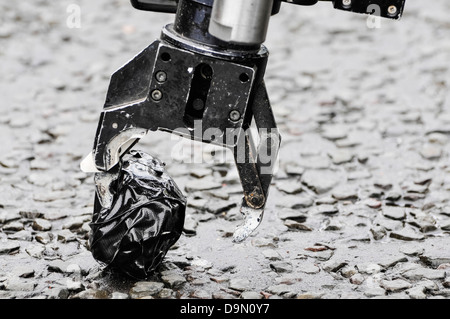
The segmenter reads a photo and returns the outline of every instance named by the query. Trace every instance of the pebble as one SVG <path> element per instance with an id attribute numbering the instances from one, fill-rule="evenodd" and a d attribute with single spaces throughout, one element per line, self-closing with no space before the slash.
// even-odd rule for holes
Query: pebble
<path id="1" fill-rule="evenodd" d="M 425 293 L 425 288 L 420 286 L 416 286 L 418 287 L 413 287 L 405 291 L 410 297 L 412 299 L 426 299 L 427 297 Z"/>
<path id="2" fill-rule="evenodd" d="M 379 287 L 369 287 L 371 288 L 367 288 L 364 292 L 364 296 L 371 298 L 374 297 L 378 297 L 387 295 L 386 294 L 386 292 L 383 288 Z"/>
<path id="3" fill-rule="evenodd" d="M 331 171 L 325 170 L 318 171 L 316 170 L 308 170 L 303 174 L 302 178 L 302 182 L 318 194 L 323 194 L 329 191 L 335 187 L 341 180 L 339 176 L 335 173 Z"/>
<path id="4" fill-rule="evenodd" d="M 271 286 L 266 289 L 266 291 L 272 294 L 278 295 L 291 294 L 292 292 L 292 286 L 285 284 L 281 284 L 277 285 Z"/>
<path id="5" fill-rule="evenodd" d="M 276 261 L 271 263 L 270 264 L 270 268 L 276 272 L 279 273 L 288 273 L 293 271 L 293 267 L 291 263 L 290 262 L 282 261 Z"/>
<path id="6" fill-rule="evenodd" d="M 402 230 L 397 231 L 393 231 L 390 233 L 390 237 L 393 238 L 400 240 L 409 241 L 419 241 L 424 239 L 425 237 L 422 235 L 418 233 L 413 229 L 409 227 L 405 226 Z"/>
<path id="7" fill-rule="evenodd" d="M 2 230 L 5 231 L 17 231 L 24 230 L 24 226 L 22 222 L 18 221 L 12 221 L 2 227 Z"/>
<path id="8" fill-rule="evenodd" d="M 10 234 L 9 233 L 7 237 L 10 239 L 27 241 L 31 241 L 33 238 L 31 231 L 27 230 L 23 230 Z"/>
<path id="9" fill-rule="evenodd" d="M 337 206 L 335 205 L 319 205 L 311 208 L 309 211 L 310 214 L 318 214 L 333 215 L 339 212 L 339 210 Z"/>
<path id="10" fill-rule="evenodd" d="M 296 221 L 287 219 L 287 220 L 284 221 L 284 224 L 287 228 L 291 230 L 307 231 L 311 231 L 313 230 L 309 227 Z"/>
<path id="11" fill-rule="evenodd" d="M 420 154 L 424 159 L 431 160 L 439 159 L 441 157 L 442 153 L 442 149 L 438 146 L 435 144 L 425 144 L 420 150 L 419 152 Z"/>
<path id="12" fill-rule="evenodd" d="M 179 288 L 186 283 L 186 281 L 185 277 L 182 276 L 177 274 L 168 274 L 161 277 L 161 280 L 169 286 L 170 288 L 177 289 Z"/>
<path id="13" fill-rule="evenodd" d="M 303 191 L 302 185 L 297 181 L 295 180 L 292 180 L 288 181 L 278 182 L 276 185 L 277 189 L 287 194 L 297 194 Z"/>
<path id="14" fill-rule="evenodd" d="M 447 276 L 445 270 L 440 270 L 425 268 L 415 268 L 417 269 L 412 269 L 407 271 L 402 274 L 405 278 L 412 280 L 417 280 L 428 279 L 430 280 L 443 279 Z"/>
<path id="15" fill-rule="evenodd" d="M 35 244 L 37 245 L 32 245 L 25 248 L 25 251 L 32 257 L 39 259 L 43 257 L 43 254 L 45 250 L 45 247 L 41 245 L 39 245 Z"/>
<path id="16" fill-rule="evenodd" d="M 128 299 L 130 298 L 128 294 L 115 291 L 111 295 L 111 299 Z"/>
<path id="17" fill-rule="evenodd" d="M 271 260 L 281 260 L 282 258 L 281 256 L 276 250 L 272 249 L 266 249 L 262 251 L 262 253 L 266 259 Z"/>
<path id="18" fill-rule="evenodd" d="M 164 283 L 159 282 L 145 281 L 139 281 L 134 284 L 132 288 L 130 289 L 129 294 L 132 299 L 137 299 L 149 296 L 153 296 L 159 293 L 164 287 Z"/>
<path id="19" fill-rule="evenodd" d="M 307 215 L 302 211 L 297 209 L 297 210 L 286 208 L 284 208 L 278 211 L 278 217 L 283 220 L 290 219 L 288 220 L 292 220 L 302 223 L 300 222 L 305 222 L 307 218 Z"/>
<path id="20" fill-rule="evenodd" d="M 347 265 L 343 267 L 342 267 L 340 271 L 341 275 L 346 278 L 349 278 L 358 273 L 358 270 L 353 266 Z"/>
<path id="21" fill-rule="evenodd" d="M 250 282 L 248 279 L 244 278 L 234 278 L 230 279 L 228 288 L 239 291 L 244 291 L 251 290 L 250 283 Z"/>
<path id="22" fill-rule="evenodd" d="M 320 272 L 320 268 L 316 265 L 311 263 L 307 263 L 299 265 L 296 269 L 300 272 L 308 274 L 315 274 Z"/>
<path id="23" fill-rule="evenodd" d="M 392 280 L 382 280 L 381 285 L 384 289 L 390 292 L 398 292 L 406 289 L 411 288 L 412 285 L 408 282 L 404 280 L 400 279 L 396 279 Z"/>
<path id="24" fill-rule="evenodd" d="M 46 231 L 51 230 L 52 226 L 51 222 L 48 221 L 44 219 L 36 218 L 33 223 L 32 226 L 33 230 L 40 231 Z"/>
<path id="25" fill-rule="evenodd" d="M 13 242 L 1 242 L 0 240 L 0 255 L 16 253 L 19 251 L 20 247 L 21 247 L 19 243 Z"/>
<path id="26" fill-rule="evenodd" d="M 355 155 L 346 150 L 336 150 L 334 151 L 329 153 L 329 155 L 331 159 L 333 164 L 338 165 L 339 165 L 351 162 L 353 160 L 354 156 Z"/>
<path id="27" fill-rule="evenodd" d="M 380 240 L 386 236 L 387 232 L 385 227 L 381 226 L 377 225 L 379 226 L 373 226 L 370 230 L 370 231 L 372 234 L 374 239 L 376 240 Z"/>
<path id="28" fill-rule="evenodd" d="M 402 220 L 406 218 L 406 213 L 404 208 L 400 207 L 393 207 L 387 206 L 382 209 L 383 215 L 388 218 L 395 220 Z"/>
<path id="29" fill-rule="evenodd" d="M 240 296 L 241 299 L 254 299 L 254 300 L 258 299 L 262 299 L 263 297 L 263 295 L 261 293 L 253 291 L 244 291 Z"/>
<path id="30" fill-rule="evenodd" d="M 322 269 L 327 272 L 336 272 L 348 264 L 347 262 L 338 260 L 336 259 L 330 259 L 322 264 Z"/>
<path id="31" fill-rule="evenodd" d="M 69 229 L 65 229 L 58 231 L 55 233 L 57 237 L 57 240 L 62 242 L 64 243 L 77 240 L 76 239 L 76 234 L 72 233 Z"/>
<path id="32" fill-rule="evenodd" d="M 365 280 L 364 276 L 358 273 L 351 276 L 350 281 L 353 284 L 357 285 L 361 285 L 364 281 Z"/>

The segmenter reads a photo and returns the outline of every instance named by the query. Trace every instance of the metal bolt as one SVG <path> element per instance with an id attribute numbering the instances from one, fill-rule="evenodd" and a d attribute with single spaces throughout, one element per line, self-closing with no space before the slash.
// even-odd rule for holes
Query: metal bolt
<path id="1" fill-rule="evenodd" d="M 393 16 L 396 15 L 398 10 L 396 6 L 394 5 L 392 5 L 388 7 L 388 13 Z"/>
<path id="2" fill-rule="evenodd" d="M 193 105 L 192 103 L 194 109 L 198 111 L 202 110 L 204 107 L 204 102 L 200 99 L 198 98 L 193 101 Z"/>
<path id="3" fill-rule="evenodd" d="M 153 90 L 151 94 L 152 99 L 156 101 L 157 101 L 161 100 L 163 95 L 161 91 L 159 90 Z"/>
<path id="4" fill-rule="evenodd" d="M 159 82 L 165 82 L 167 79 L 167 74 L 163 71 L 158 71 L 155 76 L 156 80 Z"/>
<path id="5" fill-rule="evenodd" d="M 230 120 L 234 121 L 238 121 L 241 117 L 241 115 L 239 111 L 238 110 L 234 110 L 230 112 L 229 116 Z"/>
<path id="6" fill-rule="evenodd" d="M 345 8 L 349 8 L 351 6 L 352 2 L 352 0 L 343 0 L 342 3 L 344 7 Z"/>
<path id="7" fill-rule="evenodd" d="M 118 128 L 118 124 L 117 123 L 113 123 L 112 126 L 113 129 L 117 129 Z"/>

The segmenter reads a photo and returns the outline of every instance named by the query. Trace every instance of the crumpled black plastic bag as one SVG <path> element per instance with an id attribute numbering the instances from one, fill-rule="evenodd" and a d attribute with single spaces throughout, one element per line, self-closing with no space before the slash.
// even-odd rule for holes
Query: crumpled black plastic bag
<path id="1" fill-rule="evenodd" d="M 186 198 L 172 179 L 166 172 L 162 163 L 158 160 L 147 154 L 140 151 L 132 151 L 122 157 L 118 172 L 114 175 L 106 175 L 110 173 L 97 173 L 108 177 L 107 187 L 110 192 L 109 205 L 104 193 L 98 191 L 98 184 L 95 199 L 93 218 L 90 224 L 91 230 L 89 241 L 91 253 L 96 260 L 102 264 L 125 273 L 134 278 L 144 279 L 151 275 L 162 261 L 170 247 L 180 238 L 183 229 L 186 205 Z"/>

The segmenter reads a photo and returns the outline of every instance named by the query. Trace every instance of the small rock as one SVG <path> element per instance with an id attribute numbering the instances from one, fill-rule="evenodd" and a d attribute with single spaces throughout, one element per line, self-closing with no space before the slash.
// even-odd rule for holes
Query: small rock
<path id="1" fill-rule="evenodd" d="M 339 187 L 333 190 L 332 195 L 332 197 L 338 200 L 354 200 L 358 199 L 358 195 L 357 191 L 353 188 L 346 186 L 341 186 L 343 187 Z"/>
<path id="2" fill-rule="evenodd" d="M 163 288 L 158 294 L 157 297 L 161 299 L 171 299 L 175 297 L 175 292 L 171 289 L 167 288 Z"/>
<path id="3" fill-rule="evenodd" d="M 329 155 L 333 163 L 333 164 L 338 165 L 351 162 L 353 160 L 354 156 L 352 153 L 346 150 L 339 150 L 339 149 L 329 153 Z"/>
<path id="4" fill-rule="evenodd" d="M 129 299 L 129 295 L 125 293 L 117 292 L 113 292 L 111 295 L 111 299 Z"/>
<path id="5" fill-rule="evenodd" d="M 16 232 L 8 235 L 7 237 L 10 239 L 26 241 L 32 241 L 33 237 L 31 232 L 27 230 L 23 230 Z"/>
<path id="6" fill-rule="evenodd" d="M 45 250 L 45 247 L 41 245 L 32 245 L 25 248 L 25 251 L 32 257 L 39 259 L 43 257 L 43 254 Z"/>
<path id="7" fill-rule="evenodd" d="M 261 299 L 263 298 L 262 294 L 259 293 L 254 291 L 244 291 L 240 296 L 241 299 Z"/>
<path id="8" fill-rule="evenodd" d="M 289 219 L 301 223 L 305 221 L 306 221 L 307 217 L 303 211 L 297 209 L 297 210 L 286 208 L 282 208 L 278 213 L 279 218 L 283 220 Z"/>
<path id="9" fill-rule="evenodd" d="M 194 259 L 191 263 L 192 266 L 204 269 L 207 269 L 212 268 L 213 264 L 211 262 L 204 259 L 196 258 L 198 259 Z"/>
<path id="10" fill-rule="evenodd" d="M 297 295 L 296 299 L 321 299 L 324 294 L 325 293 L 321 293 L 305 292 L 307 293 L 302 293 Z"/>
<path id="11" fill-rule="evenodd" d="M 415 286 L 417 287 L 413 287 L 407 290 L 406 289 L 406 293 L 410 296 L 411 299 L 426 299 L 427 297 L 425 293 L 425 288 L 421 286 Z"/>
<path id="12" fill-rule="evenodd" d="M 420 150 L 419 152 L 420 154 L 424 159 L 431 160 L 439 159 L 441 157 L 442 153 L 442 149 L 438 146 L 434 144 L 425 144 Z"/>
<path id="13" fill-rule="evenodd" d="M 348 278 L 349 278 L 358 273 L 358 270 L 353 266 L 352 266 L 347 265 L 342 268 L 341 268 L 340 272 L 343 277 Z"/>
<path id="14" fill-rule="evenodd" d="M 331 259 L 322 264 L 322 268 L 324 271 L 331 272 L 336 272 L 349 263 L 341 261 L 335 259 Z"/>
<path id="15" fill-rule="evenodd" d="M 297 194 L 303 191 L 301 184 L 298 181 L 294 180 L 287 180 L 289 181 L 278 182 L 276 185 L 277 189 L 278 189 L 283 192 L 289 194 Z"/>
<path id="16" fill-rule="evenodd" d="M 353 284 L 357 285 L 361 285 L 364 281 L 365 280 L 364 276 L 359 273 L 354 274 L 350 279 L 350 282 Z"/>
<path id="17" fill-rule="evenodd" d="M 450 263 L 450 254 L 449 252 L 444 250 L 439 250 L 441 251 L 425 252 L 421 257 L 420 255 L 420 260 L 425 264 L 433 268 L 436 268 L 445 263 Z"/>
<path id="18" fill-rule="evenodd" d="M 383 261 L 379 262 L 379 265 L 385 269 L 390 268 L 394 266 L 399 263 L 403 262 L 407 262 L 409 260 L 405 257 L 401 256 L 402 257 L 394 256 L 389 256 L 385 257 L 382 257 Z"/>
<path id="19" fill-rule="evenodd" d="M 368 198 L 362 202 L 367 206 L 371 208 L 380 208 L 382 206 L 382 202 L 373 198 Z"/>
<path id="20" fill-rule="evenodd" d="M 52 236 L 47 232 L 43 232 L 35 235 L 35 239 L 40 243 L 45 245 L 51 242 L 52 238 Z"/>
<path id="21" fill-rule="evenodd" d="M 386 228 L 382 227 L 384 226 L 373 226 L 370 230 L 375 240 L 379 240 L 385 237 L 387 233 Z"/>
<path id="22" fill-rule="evenodd" d="M 315 274 L 320 272 L 320 268 L 316 265 L 311 263 L 305 263 L 307 264 L 302 264 L 298 266 L 297 270 L 304 273 L 311 274 Z"/>
<path id="23" fill-rule="evenodd" d="M 382 211 L 384 216 L 391 219 L 396 220 L 402 220 L 406 217 L 406 213 L 404 208 L 398 207 L 394 207 L 386 206 L 388 207 L 384 207 Z"/>
<path id="24" fill-rule="evenodd" d="M 67 279 L 66 284 L 66 286 L 69 291 L 78 292 L 84 290 L 84 287 L 80 281 L 75 281 L 71 279 Z"/>
<path id="25" fill-rule="evenodd" d="M 162 281 L 167 284 L 170 288 L 180 288 L 186 281 L 185 277 L 182 276 L 177 274 L 169 274 L 161 277 Z"/>
<path id="26" fill-rule="evenodd" d="M 277 295 L 282 295 L 287 294 L 292 292 L 292 287 L 289 285 L 284 284 L 281 284 L 277 285 L 271 286 L 266 289 L 269 293 Z"/>
<path id="27" fill-rule="evenodd" d="M 263 250 L 262 253 L 264 256 L 266 258 L 270 260 L 281 260 L 282 258 L 281 256 L 276 250 L 272 249 L 265 249 L 267 250 Z"/>
<path id="28" fill-rule="evenodd" d="M 404 280 L 400 279 L 395 279 L 393 280 L 383 280 L 381 284 L 382 287 L 386 290 L 390 292 L 396 292 L 410 288 L 411 288 L 411 284 L 408 282 Z"/>
<path id="29" fill-rule="evenodd" d="M 270 264 L 270 268 L 276 272 L 279 273 L 292 272 L 293 268 L 292 264 L 288 262 L 284 261 L 277 261 Z"/>
<path id="30" fill-rule="evenodd" d="M 3 289 L 10 291 L 25 291 L 30 292 L 28 291 L 33 291 L 35 287 L 38 284 L 33 280 L 34 281 L 24 279 L 17 277 L 9 277 L 6 281 L 4 285 L 6 287 Z"/>
<path id="31" fill-rule="evenodd" d="M 311 214 L 323 214 L 330 215 L 335 214 L 339 212 L 339 209 L 334 205 L 321 205 L 317 206 L 312 207 L 309 212 Z"/>
<path id="32" fill-rule="evenodd" d="M 129 293 L 131 298 L 133 299 L 137 299 L 148 296 L 152 296 L 158 294 L 164 287 L 164 283 L 158 282 L 139 281 L 141 282 L 136 282 L 132 288 L 131 288 Z"/>
<path id="33" fill-rule="evenodd" d="M 413 229 L 405 226 L 402 230 L 396 231 L 394 231 L 390 233 L 390 237 L 393 238 L 406 241 L 411 241 L 415 240 L 419 241 L 424 239 L 424 236 L 418 233 Z"/>
<path id="34" fill-rule="evenodd" d="M 235 290 L 239 291 L 243 291 L 250 290 L 250 282 L 248 279 L 242 278 L 234 278 L 230 280 L 229 284 L 229 288 Z"/>
<path id="35" fill-rule="evenodd" d="M 52 227 L 52 223 L 44 219 L 36 218 L 33 223 L 32 226 L 33 230 L 40 231 L 47 231 L 51 229 Z"/>
<path id="36" fill-rule="evenodd" d="M 424 251 L 424 249 L 420 247 L 412 246 L 404 246 L 400 248 L 400 251 L 406 255 L 411 256 L 416 256 L 421 255 Z"/>
<path id="37" fill-rule="evenodd" d="M 365 296 L 370 298 L 375 297 L 384 296 L 386 295 L 386 291 L 383 288 L 379 287 L 371 287 L 364 291 L 364 294 Z"/>
<path id="38" fill-rule="evenodd" d="M 191 216 L 187 215 L 189 216 L 186 216 L 185 221 L 183 227 L 183 231 L 186 235 L 191 236 L 196 235 L 196 229 L 198 225 L 198 223 L 196 219 Z"/>
<path id="39" fill-rule="evenodd" d="M 0 242 L 0 255 L 7 254 L 13 254 L 18 252 L 21 246 L 20 245 L 20 244 L 12 242 Z"/>
<path id="40" fill-rule="evenodd" d="M 194 291 L 190 294 L 190 297 L 200 299 L 210 299 L 212 298 L 212 294 L 209 292 L 203 289 L 199 289 Z"/>
<path id="41" fill-rule="evenodd" d="M 413 280 L 430 279 L 428 280 L 444 279 L 446 276 L 445 270 L 441 270 L 425 268 L 415 268 L 417 269 L 412 269 L 407 271 L 402 274 L 405 278 Z"/>
<path id="42" fill-rule="evenodd" d="M 315 170 L 308 170 L 303 174 L 302 178 L 302 182 L 318 194 L 322 194 L 327 192 L 334 188 L 342 179 L 335 173 L 331 171 L 327 170 L 323 170 L 319 171 Z"/>
<path id="43" fill-rule="evenodd" d="M 296 221 L 287 219 L 287 220 L 284 221 L 284 225 L 289 228 L 287 229 L 294 230 L 307 231 L 311 231 L 313 230 L 309 227 Z"/>
<path id="44" fill-rule="evenodd" d="M 18 221 L 12 221 L 2 227 L 2 230 L 5 231 L 19 231 L 24 230 L 24 226 L 22 222 Z"/>
<path id="45" fill-rule="evenodd" d="M 76 235 L 73 233 L 68 229 L 64 229 L 62 230 L 61 230 L 56 233 L 57 237 L 57 240 L 62 242 L 64 243 L 76 240 Z"/>

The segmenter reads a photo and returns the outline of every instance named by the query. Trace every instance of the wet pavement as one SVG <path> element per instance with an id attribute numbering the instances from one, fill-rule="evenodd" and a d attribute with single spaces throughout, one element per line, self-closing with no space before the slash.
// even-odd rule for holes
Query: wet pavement
<path id="1" fill-rule="evenodd" d="M 102 269 L 89 252 L 88 242 L 94 195 L 93 175 L 80 172 L 79 163 L 90 150 L 111 74 L 158 37 L 162 26 L 172 21 L 172 15 L 137 11 L 126 1 L 39 1 L 3 2 L 0 6 L 1 107 L 0 122 L 0 298 L 319 298 L 450 298 L 450 177 L 449 154 L 450 122 L 450 3 L 445 0 L 435 0 L 423 6 L 417 1 L 407 1 L 404 17 L 400 22 L 381 20 L 381 28 L 367 28 L 367 17 L 333 10 L 328 3 L 305 8 L 284 4 L 280 13 L 272 18 L 266 43 L 271 53 L 266 74 L 266 84 L 283 139 L 279 161 L 262 224 L 243 244 L 232 244 L 232 233 L 241 220 L 238 205 L 242 196 L 237 171 L 228 154 L 221 149 L 173 138 L 166 133 L 151 133 L 135 147 L 158 157 L 167 163 L 167 169 L 189 200 L 183 235 L 170 251 L 154 276 L 146 281 L 136 281 Z M 70 15 L 82 9 L 79 22 Z"/>

